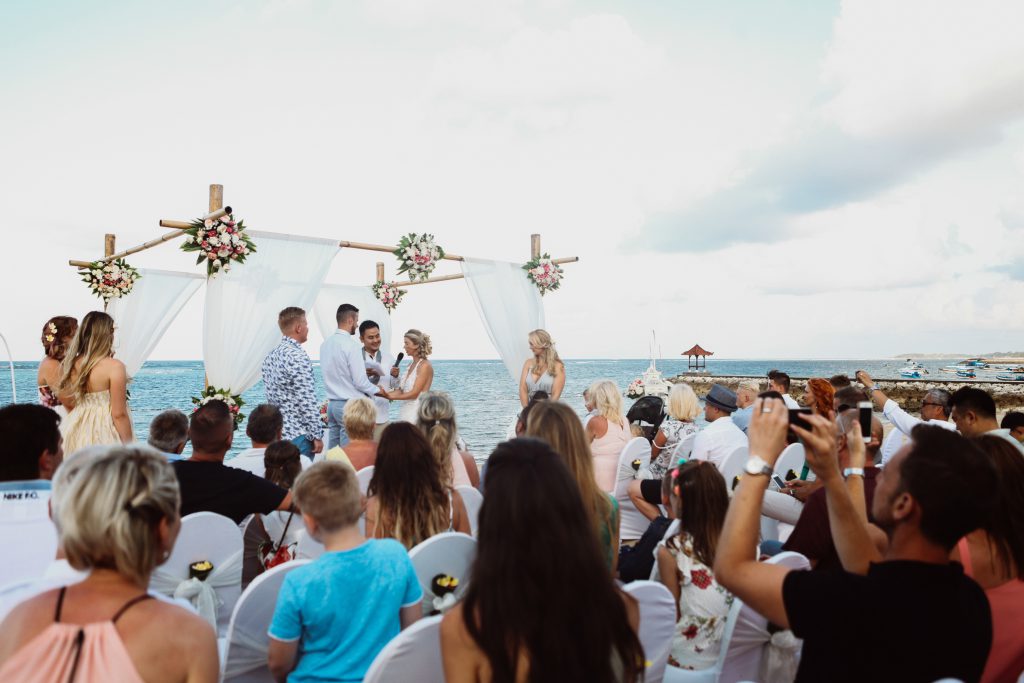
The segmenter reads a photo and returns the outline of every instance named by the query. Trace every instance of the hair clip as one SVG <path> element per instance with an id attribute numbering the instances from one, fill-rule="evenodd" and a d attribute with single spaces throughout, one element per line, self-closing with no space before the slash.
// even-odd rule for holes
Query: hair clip
<path id="1" fill-rule="evenodd" d="M 683 457 L 682 457 L 678 459 L 677 464 L 677 465 L 681 465 L 686 463 L 687 461 L 687 459 Z"/>
<path id="2" fill-rule="evenodd" d="M 435 419 L 433 423 L 433 426 L 439 426 L 441 422 L 441 420 L 437 419 Z"/>

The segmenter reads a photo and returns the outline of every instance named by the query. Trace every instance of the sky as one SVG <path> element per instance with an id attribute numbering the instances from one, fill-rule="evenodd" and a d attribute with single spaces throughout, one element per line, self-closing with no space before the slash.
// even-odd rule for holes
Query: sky
<path id="1" fill-rule="evenodd" d="M 935 0 L 786 1 L 356 0 L 183 1 L 167 3 L 7 1 L 0 5 L 0 229 L 6 253 L 0 328 L 17 360 L 38 358 L 40 326 L 53 314 L 81 315 L 99 306 L 66 260 L 99 258 L 106 231 L 125 249 L 164 234 L 159 219 L 189 220 L 205 213 L 209 183 L 224 184 L 226 202 L 254 229 L 394 245 L 405 232 L 430 232 L 452 253 L 525 262 L 532 232 L 553 257 L 576 256 L 560 289 L 544 298 L 548 326 L 564 358 L 644 357 L 654 329 L 665 358 L 697 344 L 730 358 L 857 358 L 945 352 L 977 353 L 1024 349 L 1024 40 L 1024 3 Z M 496 358 L 463 281 L 413 287 L 392 319 L 396 330 L 415 327 L 431 333 L 437 358 Z M 155 349 L 155 360 L 201 357 L 202 296 L 197 294 Z M 379 254 L 341 250 L 327 281 L 370 285 Z M 130 258 L 136 267 L 196 270 L 175 241 Z M 398 263 L 384 254 L 389 279 Z M 448 261 L 435 274 L 459 272 Z"/>

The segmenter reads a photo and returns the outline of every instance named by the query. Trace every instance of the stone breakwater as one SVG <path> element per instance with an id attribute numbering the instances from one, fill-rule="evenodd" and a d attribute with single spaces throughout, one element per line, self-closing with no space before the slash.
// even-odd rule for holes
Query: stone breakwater
<path id="1" fill-rule="evenodd" d="M 932 389 L 944 389 L 951 392 L 965 385 L 976 386 L 990 393 L 995 400 L 1000 417 L 1004 412 L 1024 409 L 1024 384 L 1009 383 L 994 381 L 943 381 L 936 379 L 906 380 L 887 380 L 875 379 L 876 383 L 885 394 L 907 410 L 916 413 L 925 394 Z M 713 384 L 720 384 L 735 391 L 740 383 L 752 380 L 759 381 L 762 390 L 767 390 L 767 380 L 763 377 L 751 376 L 697 375 L 682 374 L 668 379 L 670 383 L 686 382 L 691 385 L 698 396 L 703 397 Z M 800 402 L 806 389 L 807 378 L 792 378 L 790 394 Z"/>

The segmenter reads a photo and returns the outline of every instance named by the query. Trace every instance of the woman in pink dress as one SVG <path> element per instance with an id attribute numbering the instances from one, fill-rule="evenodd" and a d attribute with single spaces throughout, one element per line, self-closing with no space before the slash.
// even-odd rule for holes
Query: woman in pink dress
<path id="1" fill-rule="evenodd" d="M 37 373 L 37 385 L 40 403 L 56 411 L 62 419 L 67 417 L 67 410 L 63 405 L 58 395 L 57 387 L 60 379 L 62 362 L 78 328 L 78 321 L 72 316 L 55 316 L 47 321 L 42 331 L 41 341 L 45 354 L 39 365 Z"/>
<path id="2" fill-rule="evenodd" d="M 82 582 L 36 595 L 15 608 L 0 625 L 0 680 L 24 683 L 51 683 L 55 681 L 116 681 L 120 683 L 217 682 L 219 671 L 216 637 L 208 622 L 185 609 L 150 595 L 147 590 L 152 570 L 170 554 L 179 529 L 179 490 L 174 471 L 162 455 L 146 447 L 112 447 L 76 456 L 89 459 L 65 486 L 54 516 L 68 562 L 76 570 L 90 572 Z"/>
<path id="3" fill-rule="evenodd" d="M 589 391 L 590 400 L 595 404 L 595 415 L 587 422 L 586 431 L 591 440 L 591 452 L 594 459 L 594 471 L 596 481 L 600 489 L 610 492 L 614 490 L 617 477 L 618 462 L 621 452 L 632 437 L 623 409 L 622 396 L 617 386 L 610 380 L 599 380 L 590 386 Z"/>

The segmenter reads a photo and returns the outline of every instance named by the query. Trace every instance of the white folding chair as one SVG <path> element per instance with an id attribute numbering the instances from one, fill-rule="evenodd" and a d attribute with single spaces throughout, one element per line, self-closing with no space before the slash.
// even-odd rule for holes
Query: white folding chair
<path id="1" fill-rule="evenodd" d="M 472 536 L 457 532 L 444 532 L 428 539 L 409 550 L 409 556 L 424 594 L 423 614 L 428 615 L 440 609 L 442 611 L 462 597 L 468 584 L 471 565 L 475 557 L 476 541 Z M 459 579 L 458 587 L 452 594 L 454 599 L 448 598 L 442 607 L 441 600 L 445 597 L 434 592 L 433 579 L 439 575 L 446 575 Z"/>
<path id="2" fill-rule="evenodd" d="M 285 511 L 275 511 L 261 516 L 263 526 L 272 542 L 276 544 L 284 537 L 284 545 L 296 544 L 305 528 L 301 514 L 297 512 L 293 514 Z"/>
<path id="3" fill-rule="evenodd" d="M 309 562 L 307 559 L 288 562 L 268 570 L 255 579 L 241 595 L 233 611 L 223 644 L 221 660 L 221 680 L 225 683 L 273 683 L 274 679 L 267 667 L 268 631 L 276 605 L 277 597 L 285 576 L 292 570 Z"/>
<path id="4" fill-rule="evenodd" d="M 791 469 L 799 477 L 801 471 L 805 462 L 805 451 L 804 446 L 800 443 L 795 443 L 787 446 L 780 455 L 775 465 L 774 469 L 776 474 L 785 480 L 787 474 Z"/>
<path id="5" fill-rule="evenodd" d="M 728 489 L 731 493 L 737 483 L 737 478 L 742 476 L 744 472 L 744 468 L 749 457 L 749 451 L 746 446 L 742 446 L 736 449 L 723 460 L 719 469 L 724 478 Z"/>
<path id="6" fill-rule="evenodd" d="M 767 620 L 736 597 L 728 614 L 718 659 L 713 667 L 695 671 L 688 671 L 668 666 L 664 678 L 665 683 L 723 683 L 737 681 L 755 681 L 762 680 L 761 670 L 766 648 L 773 639 L 773 635 L 767 632 Z M 810 568 L 806 557 L 798 553 L 784 552 L 769 559 L 768 563 L 781 565 L 797 570 Z"/>
<path id="7" fill-rule="evenodd" d="M 446 683 L 441 656 L 440 631 L 440 624 L 442 617 L 438 615 L 421 619 L 404 630 L 384 647 L 371 664 L 364 678 L 364 683 L 391 683 L 397 681 L 415 681 L 419 683 Z"/>
<path id="8" fill-rule="evenodd" d="M 210 512 L 198 512 L 182 518 L 180 531 L 173 550 L 168 559 L 153 572 L 149 589 L 168 596 L 189 600 L 201 615 L 222 634 L 228 625 L 233 609 L 240 595 L 243 558 L 243 538 L 239 527 L 232 519 Z M 204 560 L 212 563 L 213 569 L 204 580 L 190 578 L 189 565 Z"/>
<path id="9" fill-rule="evenodd" d="M 628 493 L 628 487 L 630 482 L 640 477 L 640 473 L 649 470 L 651 455 L 651 446 L 649 441 L 641 436 L 630 440 L 620 453 L 616 485 L 613 493 L 619 504 L 620 513 L 619 534 L 620 540 L 635 540 L 640 538 L 649 526 L 650 520 L 637 510 Z"/>
<path id="10" fill-rule="evenodd" d="M 315 560 L 325 553 L 325 546 L 310 535 L 304 527 L 301 533 L 300 533 L 296 550 L 296 559 L 302 559 Z"/>
<path id="11" fill-rule="evenodd" d="M 663 679 L 674 636 L 676 621 L 676 606 L 672 594 L 663 584 L 650 581 L 634 581 L 624 586 L 623 590 L 638 601 L 640 616 L 638 638 L 645 652 L 645 670 L 644 681 L 648 683 L 660 683 Z"/>
<path id="12" fill-rule="evenodd" d="M 366 495 L 374 470 L 374 466 L 370 465 L 356 472 L 357 480 L 359 484 L 360 492 L 364 495 Z"/>
<path id="13" fill-rule="evenodd" d="M 483 497 L 479 490 L 467 485 L 456 486 L 456 490 L 460 494 L 465 505 L 469 519 L 472 536 L 477 536 L 478 521 L 478 517 L 480 509 L 483 503 Z"/>

